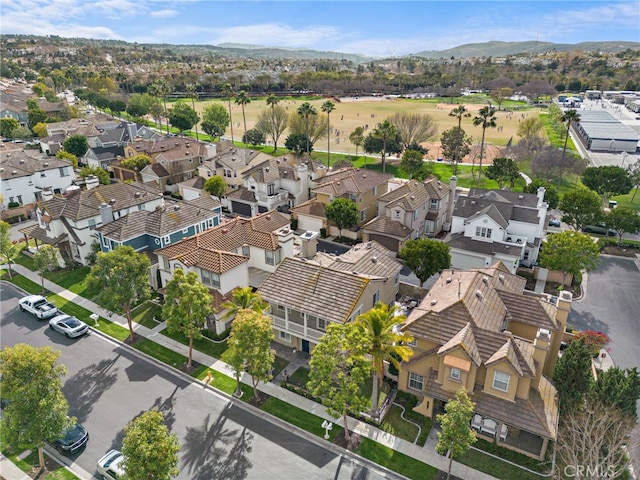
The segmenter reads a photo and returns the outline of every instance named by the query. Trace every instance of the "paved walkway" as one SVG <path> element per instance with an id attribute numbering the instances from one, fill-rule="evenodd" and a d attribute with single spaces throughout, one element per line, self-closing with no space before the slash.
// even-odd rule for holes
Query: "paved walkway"
<path id="1" fill-rule="evenodd" d="M 432 430 L 424 447 L 399 438 L 378 428 L 353 418 L 348 418 L 349 429 L 361 435 L 446 472 L 448 468 L 448 459 L 436 453 L 435 448 L 437 438 Z M 324 406 L 280 387 L 278 378 L 271 382 L 259 384 L 259 390 L 267 394 L 318 416 L 331 422 L 341 422 L 327 413 Z M 107 311 L 93 302 L 63 288 L 56 284 L 45 279 L 45 288 L 50 291 L 85 308 L 127 328 L 126 318 Z M 162 328 L 149 329 L 139 324 L 134 324 L 134 330 L 137 334 L 151 339 L 155 342 L 182 354 L 188 357 L 188 347 L 159 333 Z M 227 376 L 232 376 L 232 370 L 227 364 L 194 349 L 193 360 Z M 451 474 L 461 479 L 480 480 L 491 480 L 493 477 L 454 461 Z M 14 271 L 39 284 L 41 281 L 39 275 L 20 265 L 14 265 Z M 294 360 L 285 368 L 290 374 L 305 363 L 300 356 L 300 361 Z M 251 385 L 251 377 L 245 374 L 241 379 L 244 384 Z M 7 475 L 5 480 L 22 480 L 23 477 Z M 2 473 L 4 478 L 5 474 L 4 467 Z"/>

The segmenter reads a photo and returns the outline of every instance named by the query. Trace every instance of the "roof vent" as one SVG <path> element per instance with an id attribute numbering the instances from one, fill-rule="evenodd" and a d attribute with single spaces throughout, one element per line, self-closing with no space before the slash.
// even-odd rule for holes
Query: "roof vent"
<path id="1" fill-rule="evenodd" d="M 25 162 L 24 159 L 20 159 L 19 163 L 22 164 L 26 163 Z"/>
<path id="2" fill-rule="evenodd" d="M 175 210 L 173 211 L 177 211 L 181 208 L 180 207 L 179 205 L 174 205 L 173 209 Z"/>
<path id="3" fill-rule="evenodd" d="M 504 275 L 500 274 L 498 278 L 500 282 L 504 284 L 505 283 L 505 279 Z"/>
<path id="4" fill-rule="evenodd" d="M 476 297 L 481 300 L 483 299 L 483 295 L 481 291 L 479 290 L 477 290 L 476 293 Z"/>
<path id="5" fill-rule="evenodd" d="M 489 281 L 489 278 L 487 276 L 483 276 L 482 281 L 485 285 L 488 285 Z"/>
<path id="6" fill-rule="evenodd" d="M 474 200 L 473 199 L 470 203 L 472 206 L 476 205 L 476 201 Z"/>
<path id="7" fill-rule="evenodd" d="M 229 229 L 227 228 L 223 228 L 222 227 L 221 231 L 224 235 L 225 234 L 229 232 Z"/>
<path id="8" fill-rule="evenodd" d="M 432 301 L 431 299 L 430 305 L 432 306 L 436 305 L 438 301 L 437 299 L 433 299 Z"/>
<path id="9" fill-rule="evenodd" d="M 525 198 L 524 197 L 523 195 L 519 195 L 518 198 L 519 199 L 521 200 Z"/>
<path id="10" fill-rule="evenodd" d="M 448 284 L 452 282 L 452 278 L 450 277 L 449 276 L 446 280 L 447 285 Z"/>
<path id="11" fill-rule="evenodd" d="M 114 204 L 116 203 L 116 200 L 112 198 L 111 200 L 110 198 L 109 204 L 113 205 Z"/>
<path id="12" fill-rule="evenodd" d="M 13 170 L 12 173 L 12 175 L 16 175 L 18 172 L 15 170 Z"/>
<path id="13" fill-rule="evenodd" d="M 271 220 L 272 218 L 271 214 L 267 214 L 265 218 L 268 220 Z"/>
<path id="14" fill-rule="evenodd" d="M 48 161 L 47 163 L 46 161 L 44 164 L 44 167 L 48 167 L 49 165 Z"/>
<path id="15" fill-rule="evenodd" d="M 373 263 L 377 263 L 378 260 L 376 256 L 373 256 L 371 259 L 371 260 Z"/>
<path id="16" fill-rule="evenodd" d="M 141 194 L 139 193 L 141 192 L 135 192 L 134 195 L 135 198 L 139 198 Z"/>

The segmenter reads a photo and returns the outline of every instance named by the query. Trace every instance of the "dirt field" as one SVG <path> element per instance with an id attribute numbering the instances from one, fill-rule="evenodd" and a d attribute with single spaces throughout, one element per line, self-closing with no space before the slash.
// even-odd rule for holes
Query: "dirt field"
<path id="1" fill-rule="evenodd" d="M 429 150 L 428 156 L 435 158 L 441 157 L 439 137 L 442 132 L 457 125 L 457 118 L 449 116 L 449 112 L 458 104 L 431 103 L 419 100 L 397 99 L 388 99 L 375 97 L 357 98 L 341 98 L 339 102 L 334 101 L 336 107 L 329 118 L 332 132 L 330 147 L 332 153 L 342 153 L 355 154 L 355 146 L 348 141 L 349 134 L 358 126 L 365 126 L 365 134 L 371 131 L 379 123 L 396 112 L 405 111 L 431 115 L 439 126 L 437 134 L 433 140 L 424 144 Z M 516 132 L 519 121 L 530 115 L 537 115 L 539 110 L 531 109 L 524 112 L 514 112 L 496 111 L 498 128 L 487 129 L 485 139 L 485 158 L 489 160 L 500 155 L 501 149 L 511 137 L 517 142 Z M 485 105 L 465 104 L 472 116 L 462 120 L 462 127 L 479 147 L 482 133 L 482 129 L 473 125 L 473 117 L 477 111 Z M 250 101 L 245 107 L 247 129 L 253 128 L 259 111 L 267 108 L 265 98 Z M 237 141 L 242 138 L 244 127 L 241 107 L 232 103 L 233 137 Z M 304 100 L 283 100 L 279 103 L 290 112 L 294 112 Z M 326 151 L 328 141 L 324 138 L 316 142 L 316 149 Z M 212 101 L 196 102 L 196 109 L 200 114 L 203 108 Z M 321 106 L 326 99 L 310 101 L 321 114 Z M 288 132 L 284 133 L 278 143 L 283 144 Z M 231 136 L 231 130 L 227 129 L 226 135 Z M 227 102 L 220 102 L 227 108 Z M 468 157 L 464 162 L 472 162 Z M 337 129 L 340 135 L 334 134 Z"/>

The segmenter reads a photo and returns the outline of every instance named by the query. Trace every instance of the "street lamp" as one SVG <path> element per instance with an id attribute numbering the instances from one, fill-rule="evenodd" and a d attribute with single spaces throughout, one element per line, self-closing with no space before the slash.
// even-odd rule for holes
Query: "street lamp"
<path id="1" fill-rule="evenodd" d="M 324 439 L 327 440 L 329 439 L 329 431 L 331 431 L 333 426 L 333 424 L 332 423 L 327 421 L 328 420 L 324 420 L 321 426 L 325 429 L 325 432 Z"/>

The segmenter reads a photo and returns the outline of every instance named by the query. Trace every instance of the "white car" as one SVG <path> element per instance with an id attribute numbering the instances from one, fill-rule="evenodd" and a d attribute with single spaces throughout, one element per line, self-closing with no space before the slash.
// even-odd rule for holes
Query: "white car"
<path id="1" fill-rule="evenodd" d="M 63 334 L 70 338 L 80 337 L 88 332 L 88 325 L 74 317 L 67 315 L 60 315 L 50 319 L 49 324 L 50 328 Z"/>
<path id="2" fill-rule="evenodd" d="M 98 461 L 97 468 L 100 475 L 103 480 L 110 480 L 117 479 L 124 475 L 124 471 L 122 464 L 124 458 L 122 453 L 116 450 L 111 450 Z"/>

